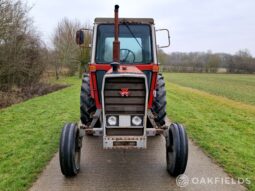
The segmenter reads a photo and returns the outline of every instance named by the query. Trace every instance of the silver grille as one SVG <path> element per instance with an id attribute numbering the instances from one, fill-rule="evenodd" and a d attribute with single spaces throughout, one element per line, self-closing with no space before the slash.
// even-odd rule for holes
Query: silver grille
<path id="1" fill-rule="evenodd" d="M 105 113 L 106 114 L 143 114 L 145 113 L 146 95 L 145 78 L 127 77 L 115 77 L 111 78 L 109 77 L 105 79 L 104 95 Z M 120 94 L 122 88 L 127 88 L 130 95 L 126 96 L 121 96 L 121 92 Z"/>

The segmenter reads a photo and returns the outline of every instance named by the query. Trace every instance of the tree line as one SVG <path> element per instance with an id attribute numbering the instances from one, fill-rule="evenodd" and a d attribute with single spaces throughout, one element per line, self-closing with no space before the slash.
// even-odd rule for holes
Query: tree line
<path id="1" fill-rule="evenodd" d="M 218 72 L 237 73 L 255 73 L 255 60 L 247 49 L 243 50 L 240 50 L 233 55 L 224 53 L 212 53 L 211 51 L 205 52 L 193 52 L 189 53 L 175 52 L 168 54 L 160 50 L 159 53 L 159 61 L 161 64 L 161 68 L 163 71 L 182 72 L 201 72 L 214 73 Z"/>

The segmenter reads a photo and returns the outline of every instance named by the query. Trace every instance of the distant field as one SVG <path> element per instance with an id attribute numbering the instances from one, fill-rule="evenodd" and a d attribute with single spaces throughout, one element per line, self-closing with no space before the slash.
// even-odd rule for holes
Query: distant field
<path id="1" fill-rule="evenodd" d="M 255 93 L 255 77 L 248 75 L 240 75 L 182 74 L 170 74 L 164 74 L 166 80 L 167 96 L 167 113 L 170 119 L 185 124 L 189 137 L 193 139 L 199 146 L 222 166 L 223 166 L 225 171 L 229 173 L 236 178 L 249 178 L 252 182 L 247 186 L 250 190 L 255 191 L 255 105 L 254 107 L 255 99 L 254 95 Z"/>
<path id="2" fill-rule="evenodd" d="M 181 85 L 182 86 L 189 87 L 205 91 L 212 94 L 217 95 L 224 96 L 231 99 L 238 101 L 255 105 L 255 75 L 235 74 L 213 74 L 181 73 L 166 73 L 165 76 L 166 81 Z"/>

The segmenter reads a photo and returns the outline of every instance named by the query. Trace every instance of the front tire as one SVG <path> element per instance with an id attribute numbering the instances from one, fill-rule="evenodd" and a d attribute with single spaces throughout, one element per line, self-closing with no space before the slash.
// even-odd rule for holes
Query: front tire
<path id="1" fill-rule="evenodd" d="M 188 140 L 187 135 L 184 128 L 181 124 L 176 123 L 172 123 L 174 124 L 171 124 L 168 130 L 166 138 L 166 152 L 167 170 L 170 175 L 174 177 L 175 177 L 185 172 L 188 158 Z"/>
<path id="2" fill-rule="evenodd" d="M 74 176 L 79 173 L 80 167 L 81 146 L 82 144 L 82 137 L 79 136 L 79 130 L 76 124 L 70 123 L 66 124 L 62 130 L 60 141 L 59 154 L 59 158 L 61 170 L 62 174 L 66 176 L 66 177 L 70 177 Z"/>

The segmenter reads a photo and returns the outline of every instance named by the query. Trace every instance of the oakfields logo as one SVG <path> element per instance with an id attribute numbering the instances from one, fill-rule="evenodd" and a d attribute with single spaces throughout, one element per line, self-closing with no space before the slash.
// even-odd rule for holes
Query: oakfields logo
<path id="1" fill-rule="evenodd" d="M 251 182 L 249 178 L 239 178 L 236 180 L 232 178 L 228 177 L 188 177 L 187 175 L 183 174 L 181 175 L 180 175 L 176 178 L 176 182 L 177 186 L 181 187 L 185 187 L 189 185 L 190 184 L 230 184 L 250 184 Z"/>
<path id="2" fill-rule="evenodd" d="M 181 175 L 180 175 L 176 178 L 176 182 L 177 186 L 182 187 L 186 187 L 189 183 L 189 177 L 187 175 L 183 174 Z"/>

